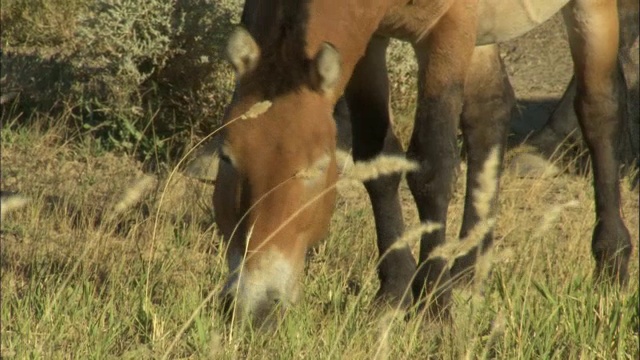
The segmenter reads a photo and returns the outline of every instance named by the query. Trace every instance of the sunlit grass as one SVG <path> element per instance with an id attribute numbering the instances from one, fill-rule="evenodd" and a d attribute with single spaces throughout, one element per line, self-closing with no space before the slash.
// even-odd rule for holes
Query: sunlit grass
<path id="1" fill-rule="evenodd" d="M 594 209 L 590 179 L 563 175 L 550 179 L 520 179 L 506 174 L 502 181 L 492 272 L 488 275 L 481 292 L 468 288 L 454 290 L 454 317 L 451 325 L 428 323 L 419 315 L 408 318 L 370 306 L 377 288 L 375 234 L 371 211 L 362 185 L 343 190 L 335 211 L 330 236 L 317 247 L 307 266 L 302 300 L 286 312 L 286 319 L 275 333 L 256 333 L 243 326 L 231 332 L 214 301 L 203 303 L 206 296 L 220 290 L 227 273 L 219 237 L 212 226 L 210 210 L 211 187 L 183 178 L 169 184 L 156 224 L 148 209 L 155 209 L 158 195 L 143 199 L 141 204 L 122 212 L 114 222 L 96 222 L 106 208 L 111 210 L 125 190 L 141 175 L 140 165 L 131 159 L 60 142 L 53 130 L 16 133 L 2 129 L 2 190 L 18 190 L 31 199 L 25 207 L 8 214 L 2 224 L 2 358 L 159 358 L 166 354 L 168 358 L 393 358 L 569 358 L 634 359 L 638 357 L 638 192 L 623 188 L 624 213 L 635 245 L 629 286 L 623 290 L 593 288 L 592 279 L 593 264 L 589 248 Z M 452 202 L 448 238 L 454 238 L 461 219 L 463 180 L 459 180 Z M 401 188 L 408 229 L 419 224 L 405 184 Z M 169 353 L 170 345 L 185 323 L 187 327 Z"/>

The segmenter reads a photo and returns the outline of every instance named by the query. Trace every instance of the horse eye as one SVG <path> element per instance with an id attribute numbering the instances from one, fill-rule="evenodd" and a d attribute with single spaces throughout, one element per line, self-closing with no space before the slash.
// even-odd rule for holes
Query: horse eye
<path id="1" fill-rule="evenodd" d="M 220 160 L 229 165 L 233 166 L 233 163 L 230 157 L 223 151 L 219 151 L 219 155 Z"/>
<path id="2" fill-rule="evenodd" d="M 231 166 L 231 167 L 235 167 L 235 160 L 233 156 L 233 152 L 230 152 L 227 146 L 228 145 L 223 145 L 219 147 L 218 146 L 217 152 L 218 158 L 224 163 Z"/>
<path id="3" fill-rule="evenodd" d="M 225 153 L 221 151 L 219 153 L 219 158 L 224 162 L 231 165 L 231 160 L 229 156 Z"/>

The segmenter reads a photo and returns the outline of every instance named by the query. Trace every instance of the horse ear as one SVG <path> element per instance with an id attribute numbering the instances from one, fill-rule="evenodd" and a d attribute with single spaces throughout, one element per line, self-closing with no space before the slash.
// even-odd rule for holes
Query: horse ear
<path id="1" fill-rule="evenodd" d="M 332 91 L 337 84 L 341 73 L 341 56 L 335 47 L 328 43 L 324 42 L 321 46 L 320 50 L 313 61 L 313 67 L 312 71 L 314 72 L 312 78 L 316 79 L 317 83 L 316 85 L 322 92 L 327 93 Z"/>
<path id="2" fill-rule="evenodd" d="M 227 43 L 226 52 L 227 57 L 235 69 L 238 76 L 241 76 L 247 72 L 253 70 L 256 66 L 259 60 L 260 54 L 260 49 L 256 42 L 248 31 L 242 27 L 237 27 L 231 35 Z"/>

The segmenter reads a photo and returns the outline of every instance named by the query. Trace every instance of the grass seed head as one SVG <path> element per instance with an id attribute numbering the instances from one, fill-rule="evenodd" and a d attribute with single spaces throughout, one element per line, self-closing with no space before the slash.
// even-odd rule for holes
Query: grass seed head
<path id="1" fill-rule="evenodd" d="M 554 206 L 548 211 L 545 212 L 543 218 L 539 227 L 538 226 L 534 235 L 534 239 L 540 236 L 549 230 L 551 226 L 557 219 L 562 211 L 567 208 L 577 207 L 579 203 L 575 200 L 571 200 L 563 204 L 558 204 Z"/>
<path id="2" fill-rule="evenodd" d="M 440 257 L 446 259 L 450 265 L 459 257 L 464 255 L 471 251 L 479 249 L 484 238 L 493 228 L 495 224 L 495 219 L 490 216 L 494 199 L 497 189 L 499 165 L 500 164 L 498 147 L 494 147 L 490 152 L 485 161 L 482 172 L 478 175 L 477 182 L 477 188 L 473 191 L 474 206 L 480 219 L 462 241 L 449 241 L 439 246 L 429 255 L 429 259 Z"/>
<path id="3" fill-rule="evenodd" d="M 387 250 L 390 251 L 402 248 L 406 246 L 410 246 L 414 243 L 420 240 L 421 236 L 425 234 L 431 233 L 438 230 L 442 228 L 441 224 L 429 221 L 428 222 L 421 224 L 414 228 L 408 230 L 404 232 L 400 238 Z"/>
<path id="4" fill-rule="evenodd" d="M 115 206 L 113 210 L 115 214 L 119 214 L 125 211 L 141 201 L 141 199 L 153 189 L 156 184 L 157 179 L 153 176 L 145 174 L 136 180 L 124 193 L 122 197 Z"/>
<path id="5" fill-rule="evenodd" d="M 24 196 L 19 194 L 2 194 L 0 197 L 0 219 L 4 219 L 4 218 L 8 213 L 19 209 L 23 207 L 28 203 L 28 199 Z"/>
<path id="6" fill-rule="evenodd" d="M 263 101 L 255 104 L 244 114 L 239 118 L 244 119 L 251 119 L 255 118 L 264 113 L 271 107 L 272 103 L 269 101 Z"/>
<path id="7" fill-rule="evenodd" d="M 490 216 L 491 207 L 497 188 L 497 180 L 500 162 L 498 148 L 494 147 L 490 152 L 485 161 L 482 172 L 478 175 L 478 187 L 473 191 L 474 205 L 480 219 L 486 219 Z"/>
<path id="8" fill-rule="evenodd" d="M 375 179 L 383 176 L 390 175 L 394 173 L 402 173 L 414 171 L 418 169 L 418 164 L 401 156 L 381 155 L 369 161 L 356 163 L 351 169 L 347 171 L 346 176 L 348 179 L 363 182 Z"/>

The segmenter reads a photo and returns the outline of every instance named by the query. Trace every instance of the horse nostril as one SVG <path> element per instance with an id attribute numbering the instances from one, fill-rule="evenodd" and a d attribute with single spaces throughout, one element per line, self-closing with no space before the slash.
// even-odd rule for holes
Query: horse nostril
<path id="1" fill-rule="evenodd" d="M 259 305 L 254 308 L 253 317 L 253 324 L 260 330 L 267 331 L 274 330 L 280 324 L 284 317 L 285 305 L 286 302 L 282 300 L 282 294 L 276 290 L 266 290 L 265 297 Z"/>
<path id="2" fill-rule="evenodd" d="M 266 297 L 267 301 L 272 302 L 274 306 L 275 305 L 279 304 L 281 301 L 281 297 L 279 291 L 278 291 L 275 289 L 268 289 L 266 292 Z"/>

